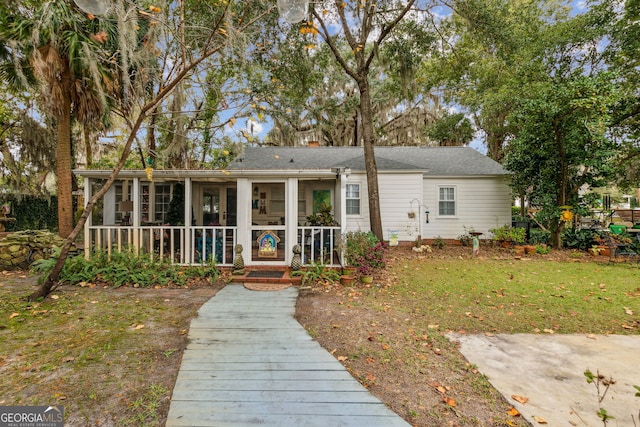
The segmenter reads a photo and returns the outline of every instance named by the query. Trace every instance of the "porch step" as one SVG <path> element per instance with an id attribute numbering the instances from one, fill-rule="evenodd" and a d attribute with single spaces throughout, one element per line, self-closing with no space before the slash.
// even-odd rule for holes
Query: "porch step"
<path id="1" fill-rule="evenodd" d="M 291 276 L 291 269 L 287 267 L 269 267 L 253 266 L 247 268 L 244 275 L 236 275 L 232 276 L 232 281 L 235 283 L 250 283 L 273 284 L 284 284 L 301 285 L 301 276 Z"/>

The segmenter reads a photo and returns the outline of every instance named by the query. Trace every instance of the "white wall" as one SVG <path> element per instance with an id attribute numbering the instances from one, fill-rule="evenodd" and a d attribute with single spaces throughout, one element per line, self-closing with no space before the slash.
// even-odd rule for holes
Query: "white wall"
<path id="1" fill-rule="evenodd" d="M 386 241 L 389 237 L 389 230 L 398 230 L 400 241 L 412 241 L 417 238 L 419 231 L 418 215 L 415 219 L 409 219 L 407 213 L 412 210 L 419 213 L 419 205 L 423 204 L 421 195 L 423 190 L 423 173 L 401 173 L 393 174 L 381 173 L 378 178 L 383 232 Z M 370 231 L 368 196 L 368 188 L 365 174 L 355 174 L 348 177 L 348 184 L 359 183 L 361 190 L 361 214 L 357 216 L 347 215 L 347 231 Z"/>
<path id="2" fill-rule="evenodd" d="M 465 228 L 472 228 L 477 232 L 485 233 L 480 238 L 490 238 L 489 229 L 511 223 L 511 190 L 508 184 L 508 178 L 438 178 L 424 178 L 424 200 L 430 211 L 430 222 L 423 227 L 423 238 L 430 238 L 438 237 L 447 238 L 456 238 L 465 232 Z M 440 186 L 454 186 L 456 190 L 456 215 L 452 217 L 438 216 L 438 198 Z"/>
<path id="3" fill-rule="evenodd" d="M 400 241 L 414 241 L 420 233 L 423 238 L 434 238 L 455 239 L 465 232 L 465 228 L 484 233 L 480 238 L 490 238 L 489 229 L 506 224 L 511 224 L 511 192 L 507 178 L 500 177 L 442 178 L 424 178 L 422 174 L 408 174 L 379 174 L 380 199 L 383 231 L 387 240 L 389 230 L 398 230 Z M 353 174 L 348 177 L 347 183 L 361 183 L 361 214 L 357 216 L 347 216 L 346 231 L 370 231 L 366 176 L 362 174 Z M 456 215 L 452 217 L 439 217 L 438 212 L 438 186 L 454 186 L 456 190 Z M 408 211 L 415 211 L 416 217 L 412 220 L 408 216 Z M 425 222 L 425 210 L 429 211 L 429 223 Z"/>

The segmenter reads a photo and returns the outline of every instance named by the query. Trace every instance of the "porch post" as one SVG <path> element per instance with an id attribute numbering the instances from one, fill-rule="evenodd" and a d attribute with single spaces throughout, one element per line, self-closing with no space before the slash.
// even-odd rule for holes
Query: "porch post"
<path id="1" fill-rule="evenodd" d="M 182 256 L 182 262 L 191 262 L 192 256 L 193 247 L 191 243 L 192 212 L 192 179 L 186 176 L 184 186 L 185 191 L 184 198 L 185 202 L 184 206 L 185 230 L 184 243 L 185 247 Z"/>
<path id="2" fill-rule="evenodd" d="M 347 223 L 346 204 L 346 187 L 347 183 L 348 175 L 342 172 L 339 179 L 339 186 L 340 208 L 340 230 L 341 238 L 346 232 Z M 345 265 L 344 254 L 343 249 L 340 254 L 340 259 L 341 265 Z"/>
<path id="3" fill-rule="evenodd" d="M 245 264 L 251 264 L 252 257 L 251 252 L 252 245 L 251 238 L 251 208 L 250 198 L 251 194 L 251 182 L 246 178 L 237 178 L 237 243 L 242 245 L 244 250 L 243 253 Z"/>
<path id="4" fill-rule="evenodd" d="M 90 230 L 90 226 L 92 226 L 92 216 L 93 215 L 89 214 L 85 222 L 84 227 L 84 253 L 85 259 L 89 259 L 90 252 L 93 246 L 93 242 Z M 85 209 L 86 207 L 86 203 L 90 200 L 91 196 L 91 178 L 85 176 L 84 183 L 84 197 Z"/>
<path id="5" fill-rule="evenodd" d="M 339 190 L 340 204 L 339 202 L 340 210 L 340 221 L 339 221 L 341 229 L 341 233 L 344 233 L 346 229 L 347 218 L 346 209 L 346 188 L 347 180 L 348 176 L 344 173 L 340 175 L 339 182 Z"/>
<path id="6" fill-rule="evenodd" d="M 140 230 L 139 232 L 141 214 L 140 216 L 140 177 L 134 177 L 132 187 L 132 195 L 131 199 L 133 202 L 133 220 L 131 223 L 133 227 L 133 246 L 134 246 L 136 255 L 140 255 Z"/>
<path id="7" fill-rule="evenodd" d="M 293 246 L 297 244 L 298 200 L 298 178 L 292 177 L 287 179 L 286 184 L 285 201 L 286 199 L 285 222 L 286 243 L 285 252 L 285 263 L 290 266 L 292 256 Z"/>

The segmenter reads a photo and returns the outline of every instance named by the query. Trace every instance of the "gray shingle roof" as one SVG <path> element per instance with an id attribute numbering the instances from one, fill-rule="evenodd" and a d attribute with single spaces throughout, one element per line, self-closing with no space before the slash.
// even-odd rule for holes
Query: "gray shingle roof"
<path id="1" fill-rule="evenodd" d="M 392 171 L 421 171 L 430 176 L 463 176 L 486 175 L 504 175 L 509 173 L 498 163 L 470 147 L 375 147 L 376 161 L 379 172 Z M 363 147 L 262 147 L 258 148 L 246 147 L 243 154 L 234 160 L 229 166 L 229 170 L 325 170 L 339 168 L 350 168 L 353 172 L 365 171 Z"/>

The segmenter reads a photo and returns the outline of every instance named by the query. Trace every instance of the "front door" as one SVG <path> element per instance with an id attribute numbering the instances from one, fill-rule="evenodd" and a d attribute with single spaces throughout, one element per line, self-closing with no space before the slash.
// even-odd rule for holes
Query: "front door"
<path id="1" fill-rule="evenodd" d="M 284 264 L 286 257 L 286 230 L 285 226 L 286 208 L 286 189 L 285 182 L 252 182 L 251 219 L 251 264 Z"/>

